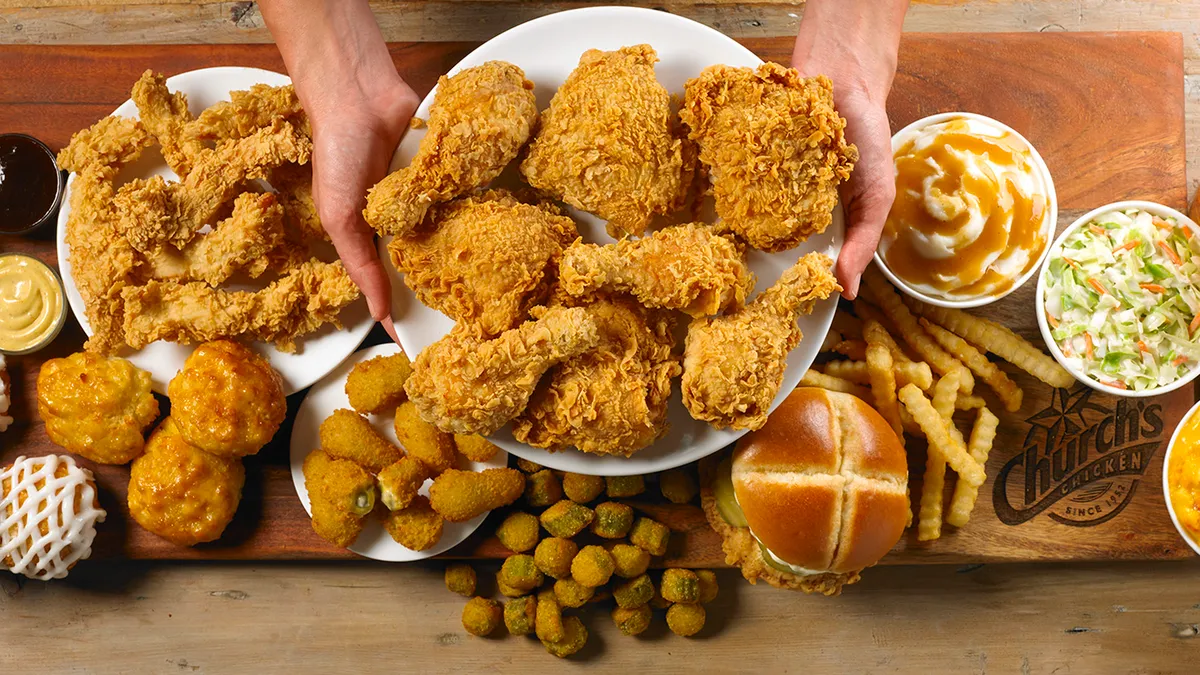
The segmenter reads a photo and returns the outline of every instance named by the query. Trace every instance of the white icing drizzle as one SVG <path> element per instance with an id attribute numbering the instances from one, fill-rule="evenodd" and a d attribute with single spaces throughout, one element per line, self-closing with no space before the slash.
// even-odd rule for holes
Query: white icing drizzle
<path id="1" fill-rule="evenodd" d="M 0 471 L 0 485 L 11 480 L 10 488 L 0 496 L 0 560 L 10 556 L 13 560 L 12 572 L 40 580 L 64 578 L 73 564 L 90 556 L 92 544 L 96 534 L 95 524 L 105 520 L 106 511 L 95 507 L 96 494 L 90 471 L 77 466 L 71 457 L 50 455 L 36 458 L 18 457 L 11 467 Z M 55 475 L 62 464 L 67 467 L 66 475 L 59 477 Z M 40 529 L 41 524 L 46 524 L 47 533 L 42 535 Z M 79 512 L 75 510 L 76 494 L 80 503 Z M 18 496 L 23 494 L 25 498 L 20 507 Z M 64 557 L 63 552 L 69 546 L 71 550 Z M 42 481 L 44 485 L 38 489 L 37 484 Z"/>
<path id="2" fill-rule="evenodd" d="M 5 432 L 13 422 L 13 418 L 7 415 L 10 405 L 10 396 L 6 389 L 4 380 L 0 377 L 0 432 Z M 0 374 L 6 370 L 6 363 L 4 355 L 0 353 Z"/>

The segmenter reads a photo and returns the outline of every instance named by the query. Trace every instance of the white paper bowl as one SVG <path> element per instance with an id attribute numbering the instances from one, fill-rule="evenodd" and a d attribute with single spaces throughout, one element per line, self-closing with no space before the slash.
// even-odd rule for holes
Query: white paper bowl
<path id="1" fill-rule="evenodd" d="M 1177 438 L 1181 430 L 1190 418 L 1194 416 L 1200 408 L 1200 402 L 1197 402 L 1183 417 L 1172 434 L 1165 454 L 1162 475 L 1162 485 L 1164 498 L 1171 521 L 1183 540 L 1189 545 L 1194 552 L 1200 555 L 1200 546 L 1190 533 L 1180 524 L 1172 503 L 1169 482 L 1170 461 Z"/>
<path id="2" fill-rule="evenodd" d="M 1069 365 L 1052 334 L 1046 318 L 1045 302 L 1046 278 L 1051 252 L 1061 250 L 1064 241 L 1072 233 L 1098 216 L 1108 212 L 1136 209 L 1160 216 L 1174 218 L 1178 223 L 1187 227 L 1195 234 L 1200 234 L 1200 227 L 1184 214 L 1174 209 L 1152 202 L 1136 200 L 1126 200 L 1112 203 L 1085 213 L 1062 232 L 1048 248 L 1039 270 L 1036 294 L 1036 309 L 1038 324 L 1044 340 L 1054 358 L 1080 382 L 1096 390 L 1116 396 L 1137 398 L 1155 396 L 1174 391 L 1192 382 L 1200 373 L 1200 362 L 1176 381 L 1161 387 L 1139 391 L 1121 389 L 1102 383 Z"/>
<path id="3" fill-rule="evenodd" d="M 1043 233 L 1047 241 L 1051 239 L 1057 224 L 1058 212 L 1057 195 L 1050 171 L 1035 147 L 1020 133 L 999 121 L 979 114 L 964 112 L 948 112 L 933 115 L 917 120 L 898 131 L 892 138 L 892 152 L 896 152 L 900 140 L 918 129 L 955 119 L 971 119 L 993 125 L 1011 134 L 1028 148 L 1032 162 L 1041 175 L 1046 191 L 1047 210 L 1043 222 Z M 906 295 L 931 305 L 948 308 L 964 309 L 987 305 L 1003 298 L 1015 291 L 1030 279 L 1041 268 L 1051 247 L 1046 245 L 1036 262 L 1012 285 L 1002 293 L 980 297 L 952 300 L 927 294 L 914 288 L 891 271 L 877 249 L 874 257 L 876 264 L 888 279 Z"/>

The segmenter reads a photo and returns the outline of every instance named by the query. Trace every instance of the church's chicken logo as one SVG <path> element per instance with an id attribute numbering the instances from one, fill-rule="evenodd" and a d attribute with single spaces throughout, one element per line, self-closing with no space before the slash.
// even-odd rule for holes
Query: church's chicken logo
<path id="1" fill-rule="evenodd" d="M 1061 524 L 1084 527 L 1101 524 L 1118 515 L 1132 499 L 1151 459 L 1160 446 L 1164 425 L 1161 404 L 1118 398 L 1111 409 L 1093 401 L 1091 397 L 1106 398 L 1085 387 L 1072 392 L 1062 388 L 1055 391 L 1047 408 L 1027 418 L 1029 429 L 1020 452 L 1011 458 L 1000 471 L 994 484 L 993 503 L 999 519 L 1009 525 L 1021 524 L 1043 513 Z"/>

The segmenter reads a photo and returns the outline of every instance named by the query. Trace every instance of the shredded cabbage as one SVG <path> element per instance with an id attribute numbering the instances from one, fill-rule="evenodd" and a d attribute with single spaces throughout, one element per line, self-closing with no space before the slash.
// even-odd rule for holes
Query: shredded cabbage
<path id="1" fill-rule="evenodd" d="M 1061 250 L 1052 252 L 1046 271 L 1044 304 L 1052 336 L 1072 367 L 1105 384 L 1138 391 L 1169 385 L 1195 367 L 1200 358 L 1200 347 L 1196 339 L 1200 326 L 1200 238 L 1171 218 L 1161 218 L 1137 209 L 1104 213 L 1076 230 L 1064 240 Z"/>

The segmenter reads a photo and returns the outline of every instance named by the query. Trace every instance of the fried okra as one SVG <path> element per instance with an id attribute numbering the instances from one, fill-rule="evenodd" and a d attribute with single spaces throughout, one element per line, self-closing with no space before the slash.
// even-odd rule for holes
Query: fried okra
<path id="1" fill-rule="evenodd" d="M 574 580 L 581 584 L 595 588 L 603 585 L 608 582 L 611 577 L 615 567 L 611 554 L 601 546 L 591 545 L 581 549 L 572 562 L 571 575 Z"/>
<path id="2" fill-rule="evenodd" d="M 562 607 L 575 608 L 581 607 L 594 597 L 595 589 L 584 585 L 572 579 L 560 579 L 553 584 L 553 591 L 558 602 Z"/>
<path id="3" fill-rule="evenodd" d="M 690 471 L 681 468 L 667 471 L 659 474 L 659 487 L 664 498 L 675 504 L 683 504 L 691 502 L 698 493 L 697 484 Z"/>
<path id="4" fill-rule="evenodd" d="M 494 600 L 480 597 L 473 597 L 465 604 L 462 615 L 462 625 L 467 632 L 477 636 L 483 637 L 492 633 L 503 622 L 503 610 L 499 602 Z"/>
<path id="5" fill-rule="evenodd" d="M 434 509 L 450 522 L 464 522 L 488 511 L 510 504 L 522 495 L 524 487 L 525 476 L 517 470 L 505 468 L 492 468 L 482 472 L 464 471 L 452 469 L 446 471 L 436 478 L 430 488 L 430 500 Z"/>
<path id="6" fill-rule="evenodd" d="M 395 541 L 405 547 L 415 551 L 424 551 L 438 544 L 444 528 L 444 518 L 433 510 L 428 499 L 422 495 L 417 495 L 405 509 L 389 512 L 384 521 L 384 528 Z"/>
<path id="7" fill-rule="evenodd" d="M 633 608 L 648 604 L 654 595 L 655 589 L 650 577 L 645 573 L 635 578 L 618 585 L 612 591 L 613 597 L 619 607 L 626 608 Z"/>
<path id="8" fill-rule="evenodd" d="M 541 514 L 540 521 L 543 527 L 553 536 L 570 539 L 575 536 L 593 522 L 594 513 L 591 509 L 569 500 L 564 499 L 556 503 Z"/>
<path id="9" fill-rule="evenodd" d="M 517 554 L 508 557 L 503 564 L 499 573 L 498 580 L 508 587 L 529 592 L 541 585 L 544 580 L 542 572 L 537 569 L 532 556 L 525 554 Z"/>
<path id="10" fill-rule="evenodd" d="M 629 608 L 617 607 L 613 609 L 611 614 L 614 622 L 620 632 L 629 636 L 634 636 L 643 632 L 649 627 L 652 617 L 652 612 L 649 605 L 645 605 Z"/>
<path id="11" fill-rule="evenodd" d="M 614 560 L 614 571 L 617 576 L 629 579 L 639 576 L 646 572 L 651 561 L 651 555 L 640 548 L 632 545 L 621 543 L 612 547 L 610 552 Z"/>
<path id="12" fill-rule="evenodd" d="M 547 537 L 537 544 L 534 554 L 535 565 L 546 575 L 556 579 L 563 579 L 570 576 L 571 563 L 578 552 L 578 545 L 568 539 L 557 537 Z"/>
<path id="13" fill-rule="evenodd" d="M 694 570 L 699 582 L 699 603 L 704 604 L 709 603 L 717 597 L 719 589 L 716 574 L 713 570 Z"/>
<path id="14" fill-rule="evenodd" d="M 557 502 L 563 498 L 563 491 L 559 479 L 551 470 L 543 469 L 527 476 L 525 492 L 525 500 L 531 507 L 547 507 Z"/>
<path id="15" fill-rule="evenodd" d="M 635 496 L 644 492 L 645 488 L 644 476 L 639 475 L 629 476 L 605 477 L 607 496 L 611 498 L 626 498 Z"/>
<path id="16" fill-rule="evenodd" d="M 561 609 L 553 591 L 548 589 L 540 592 L 537 596 L 537 605 L 535 621 L 535 631 L 538 638 L 544 642 L 551 642 L 561 640 L 565 636 Z"/>
<path id="17" fill-rule="evenodd" d="M 673 603 L 682 603 L 693 604 L 699 602 L 700 596 L 699 579 L 695 573 L 686 569 L 672 568 L 664 571 L 661 582 L 661 593 L 664 599 Z"/>
<path id="18" fill-rule="evenodd" d="M 504 546 L 515 553 L 522 553 L 532 550 L 538 543 L 540 524 L 537 517 L 523 512 L 516 512 L 507 516 L 503 522 L 496 528 L 496 536 Z"/>
<path id="19" fill-rule="evenodd" d="M 444 574 L 444 579 L 447 590 L 466 597 L 470 597 L 474 595 L 477 583 L 476 571 L 471 566 L 464 564 L 452 564 L 447 567 Z"/>
<path id="20" fill-rule="evenodd" d="M 346 409 L 338 409 L 321 423 L 319 430 L 321 446 L 330 456 L 354 462 L 374 474 L 378 473 L 388 466 L 398 461 L 404 456 L 402 451 L 379 434 L 369 421 L 354 411 Z"/>
<path id="21" fill-rule="evenodd" d="M 646 517 L 640 517 L 634 523 L 629 534 L 630 542 L 654 556 L 660 556 L 665 555 L 671 530 L 665 525 Z"/>
<path id="22" fill-rule="evenodd" d="M 689 637 L 699 632 L 704 626 L 706 615 L 704 608 L 698 604 L 677 603 L 672 605 L 667 609 L 666 618 L 669 629 L 680 636 Z"/>
<path id="23" fill-rule="evenodd" d="M 406 399 L 404 384 L 412 371 L 410 360 L 402 351 L 394 354 L 375 357 L 358 363 L 352 369 L 346 380 L 345 391 L 352 408 L 361 414 L 379 414 L 392 411 Z"/>
<path id="24" fill-rule="evenodd" d="M 531 595 L 509 599 L 504 605 L 503 614 L 504 623 L 509 633 L 513 635 L 526 635 L 534 632 L 537 606 L 537 599 Z"/>
<path id="25" fill-rule="evenodd" d="M 569 616 L 562 620 L 563 632 L 563 638 L 554 641 L 542 640 L 544 646 L 549 653 L 560 658 L 566 658 L 580 651 L 586 644 L 588 633 L 579 617 Z"/>
<path id="26" fill-rule="evenodd" d="M 594 512 L 594 519 L 591 526 L 592 532 L 600 537 L 610 539 L 620 539 L 627 535 L 633 524 L 634 512 L 630 506 L 616 502 L 605 502 L 596 506 Z"/>
<path id="27" fill-rule="evenodd" d="M 497 590 L 503 595 L 510 598 L 515 598 L 528 595 L 530 591 L 509 586 L 502 579 L 502 574 L 498 571 L 496 574 Z"/>
<path id="28" fill-rule="evenodd" d="M 406 508 L 417 495 L 419 490 L 429 476 L 429 471 L 423 463 L 410 457 L 406 457 L 382 470 L 377 476 L 381 501 L 389 510 L 394 511 Z"/>
<path id="29" fill-rule="evenodd" d="M 394 427 L 397 438 L 409 457 L 417 460 L 426 465 L 431 476 L 436 476 L 455 465 L 456 457 L 456 449 L 453 436 L 424 421 L 420 416 L 414 403 L 406 401 L 395 410 Z"/>
<path id="30" fill-rule="evenodd" d="M 518 458 L 516 463 L 518 468 L 523 472 L 532 474 L 542 470 L 543 469 L 542 465 L 536 463 L 522 458 Z"/>
<path id="31" fill-rule="evenodd" d="M 454 434 L 454 441 L 457 452 L 467 459 L 474 462 L 486 462 L 492 459 L 499 448 L 481 435 L 472 435 Z"/>
<path id="32" fill-rule="evenodd" d="M 605 491 L 605 481 L 602 477 L 567 472 L 562 479 L 562 486 L 567 498 L 577 503 L 584 504 L 592 501 Z"/>

